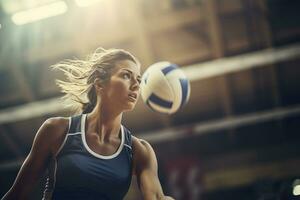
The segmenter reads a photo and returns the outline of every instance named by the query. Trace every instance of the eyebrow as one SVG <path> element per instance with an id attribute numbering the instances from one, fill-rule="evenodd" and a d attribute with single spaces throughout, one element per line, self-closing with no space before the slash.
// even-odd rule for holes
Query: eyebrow
<path id="1" fill-rule="evenodd" d="M 132 74 L 134 74 L 131 70 L 127 69 L 123 69 L 125 68 L 121 69 L 124 70 Z M 141 75 L 136 76 L 140 79 L 141 79 Z"/>

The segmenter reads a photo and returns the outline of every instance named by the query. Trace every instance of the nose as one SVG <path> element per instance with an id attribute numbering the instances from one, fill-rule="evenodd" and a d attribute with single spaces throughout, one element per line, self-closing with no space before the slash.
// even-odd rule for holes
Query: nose
<path id="1" fill-rule="evenodd" d="M 130 89 L 134 91 L 135 90 L 139 90 L 140 89 L 140 85 L 139 81 L 135 78 L 132 79 L 131 88 Z"/>

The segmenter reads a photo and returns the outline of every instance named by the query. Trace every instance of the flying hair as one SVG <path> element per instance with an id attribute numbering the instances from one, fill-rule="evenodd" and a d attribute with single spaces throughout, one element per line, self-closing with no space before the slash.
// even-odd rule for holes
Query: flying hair
<path id="1" fill-rule="evenodd" d="M 137 64 L 140 62 L 130 53 L 122 49 L 111 49 L 97 48 L 94 53 L 88 55 L 86 59 L 82 60 L 78 59 L 67 59 L 60 62 L 51 66 L 51 68 L 55 70 L 59 70 L 63 72 L 67 80 L 56 80 L 56 83 L 64 95 L 62 98 L 66 107 L 70 108 L 73 112 L 78 113 L 87 113 L 91 112 L 96 105 L 97 101 L 97 96 L 94 85 L 94 79 L 99 78 L 102 83 L 104 83 L 110 80 L 111 73 L 114 68 L 117 61 L 128 60 L 132 61 Z"/>

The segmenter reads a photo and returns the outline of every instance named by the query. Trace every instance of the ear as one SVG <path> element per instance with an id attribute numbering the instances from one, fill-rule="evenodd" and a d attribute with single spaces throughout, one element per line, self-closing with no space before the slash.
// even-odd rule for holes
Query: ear
<path id="1" fill-rule="evenodd" d="M 101 78 L 97 78 L 93 81 L 95 82 L 93 83 L 96 90 L 96 91 L 100 91 L 99 92 L 103 89 L 103 84 L 101 80 L 99 79 Z"/>

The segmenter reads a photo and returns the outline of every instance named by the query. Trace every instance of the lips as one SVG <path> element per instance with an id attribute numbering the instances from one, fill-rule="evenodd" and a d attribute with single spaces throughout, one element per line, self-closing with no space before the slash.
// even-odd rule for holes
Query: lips
<path id="1" fill-rule="evenodd" d="M 128 95 L 130 100 L 135 101 L 137 100 L 137 94 L 135 93 L 131 93 Z"/>

